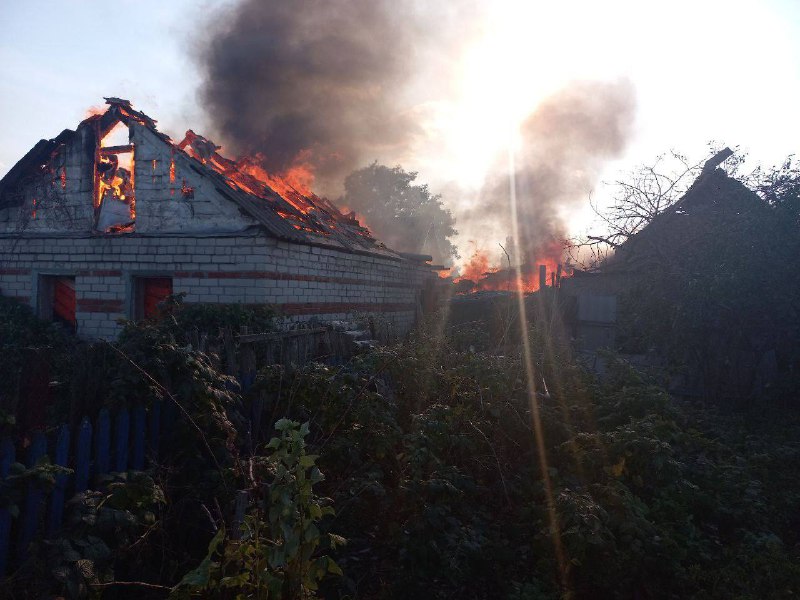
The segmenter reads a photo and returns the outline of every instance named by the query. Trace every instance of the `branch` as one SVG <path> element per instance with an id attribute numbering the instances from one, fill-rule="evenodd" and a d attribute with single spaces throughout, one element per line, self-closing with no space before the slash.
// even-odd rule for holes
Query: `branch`
<path id="1" fill-rule="evenodd" d="M 115 582 L 101 583 L 91 583 L 90 586 L 94 588 L 105 588 L 115 586 L 135 586 L 150 589 L 155 589 L 159 590 L 172 591 L 173 588 L 166 586 L 156 584 L 144 583 L 146 582 L 113 581 Z"/>
<path id="2" fill-rule="evenodd" d="M 616 249 L 621 245 L 609 239 L 604 237 L 598 236 L 587 235 L 587 239 L 592 241 L 601 242 L 606 244 Z"/>

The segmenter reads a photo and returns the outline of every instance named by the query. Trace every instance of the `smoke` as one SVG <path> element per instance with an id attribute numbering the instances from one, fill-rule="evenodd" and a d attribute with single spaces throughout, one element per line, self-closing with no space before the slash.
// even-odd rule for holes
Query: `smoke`
<path id="1" fill-rule="evenodd" d="M 458 92 L 457 78 L 464 45 L 480 36 L 485 7 L 472 0 L 432 5 L 414 0 L 297 0 L 293 2 L 242 0 L 226 13 L 216 13 L 212 26 L 199 45 L 198 57 L 204 77 L 200 92 L 202 104 L 213 125 L 213 136 L 226 145 L 226 153 L 258 155 L 266 171 L 280 175 L 295 171 L 314 173 L 313 190 L 334 197 L 340 195 L 346 175 L 376 160 L 389 164 L 416 160 L 415 148 L 428 152 L 437 140 L 425 112 L 453 106 Z M 631 85 L 624 82 L 575 82 L 541 103 L 520 128 L 521 147 L 515 158 L 520 239 L 514 252 L 519 262 L 528 262 L 557 246 L 565 236 L 564 212 L 585 201 L 607 161 L 623 152 L 635 109 Z M 508 165 L 501 159 L 490 174 L 476 204 L 470 211 L 458 211 L 460 239 L 503 240 L 512 233 L 508 188 Z M 458 205 L 458 183 L 443 189 L 441 180 L 435 191 L 442 191 L 446 204 Z"/>
<path id="2" fill-rule="evenodd" d="M 228 16 L 223 14 L 200 50 L 200 60 L 205 76 L 200 97 L 220 136 L 237 154 L 259 154 L 266 170 L 279 174 L 300 163 L 309 165 L 317 177 L 317 189 L 333 182 L 338 183 L 376 149 L 404 146 L 416 130 L 412 117 L 401 109 L 402 83 L 409 78 L 414 65 L 415 47 L 423 32 L 412 10 L 399 0 L 298 0 L 293 2 L 244 0 Z"/>
<path id="3" fill-rule="evenodd" d="M 516 262 L 523 264 L 546 258 L 560 258 L 562 244 L 567 236 L 565 217 L 571 211 L 581 207 L 596 184 L 607 161 L 619 157 L 624 149 L 631 130 L 635 108 L 634 91 L 628 80 L 612 82 L 574 82 L 544 100 L 520 127 L 520 145 L 514 160 L 519 238 L 514 251 Z M 488 178 L 477 203 L 465 214 L 459 216 L 459 229 L 502 234 L 501 240 L 513 231 L 509 189 L 509 161 L 498 160 L 495 168 Z"/>

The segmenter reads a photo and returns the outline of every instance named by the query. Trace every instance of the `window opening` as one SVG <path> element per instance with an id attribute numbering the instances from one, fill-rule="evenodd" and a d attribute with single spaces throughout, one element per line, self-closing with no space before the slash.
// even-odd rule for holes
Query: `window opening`
<path id="1" fill-rule="evenodd" d="M 135 147 L 130 141 L 130 130 L 124 123 L 119 122 L 100 138 L 95 163 L 95 185 L 97 217 L 97 230 L 108 233 L 124 233 L 133 231 L 135 223 L 135 188 L 134 184 L 135 162 Z"/>

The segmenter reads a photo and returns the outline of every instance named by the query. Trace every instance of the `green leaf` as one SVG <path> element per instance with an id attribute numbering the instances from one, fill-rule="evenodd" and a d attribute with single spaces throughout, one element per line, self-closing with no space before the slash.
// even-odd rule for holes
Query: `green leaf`
<path id="1" fill-rule="evenodd" d="M 308 468 L 314 466 L 315 462 L 319 455 L 304 455 L 299 458 L 299 462 L 300 466 L 304 468 Z"/>
<path id="2" fill-rule="evenodd" d="M 220 528 L 210 543 L 208 553 L 198 567 L 186 574 L 178 584 L 173 589 L 173 591 L 185 586 L 187 587 L 203 589 L 209 584 L 211 573 L 211 569 L 214 564 L 212 558 L 220 544 L 222 543 L 225 537 L 225 528 Z"/>
<path id="3" fill-rule="evenodd" d="M 328 573 L 336 575 L 343 576 L 343 572 L 336 562 L 329 558 L 327 567 Z"/>

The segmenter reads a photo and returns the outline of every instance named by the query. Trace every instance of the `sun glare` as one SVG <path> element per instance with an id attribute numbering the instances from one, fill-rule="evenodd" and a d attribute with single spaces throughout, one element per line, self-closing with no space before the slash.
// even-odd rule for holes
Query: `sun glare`
<path id="1" fill-rule="evenodd" d="M 617 52 L 615 44 L 598 44 L 599 28 L 597 22 L 587 18 L 575 19 L 575 10 L 585 14 L 599 10 L 588 3 L 560 5 L 541 2 L 506 2 L 497 5 L 490 15 L 480 37 L 468 45 L 461 59 L 457 94 L 450 109 L 440 125 L 449 141 L 451 175 L 467 185 L 480 186 L 488 168 L 507 150 L 507 132 L 517 127 L 535 108 L 540 101 L 569 80 L 589 76 L 606 70 L 608 51 Z"/>

